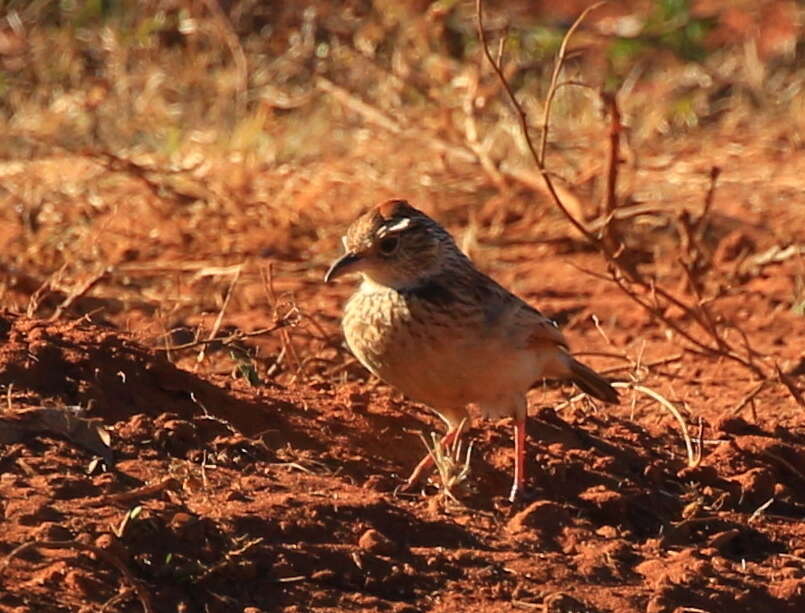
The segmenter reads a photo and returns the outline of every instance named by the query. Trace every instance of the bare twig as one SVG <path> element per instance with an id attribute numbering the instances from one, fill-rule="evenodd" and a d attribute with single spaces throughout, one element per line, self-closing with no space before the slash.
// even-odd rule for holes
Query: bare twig
<path id="1" fill-rule="evenodd" d="M 85 504 L 93 506 L 98 505 L 117 504 L 122 503 L 127 504 L 134 501 L 153 496 L 167 489 L 179 489 L 179 483 L 174 477 L 166 477 L 158 482 L 133 489 L 128 491 L 115 494 L 109 494 L 100 496 L 87 500 Z"/>
<path id="2" fill-rule="evenodd" d="M 705 229 L 707 220 L 714 201 L 717 184 L 718 179 L 721 173 L 721 169 L 717 166 L 712 166 L 710 173 L 710 183 L 704 201 L 704 205 L 701 213 L 696 219 L 693 224 L 692 230 L 695 239 L 700 242 Z"/>
<path id="3" fill-rule="evenodd" d="M 613 233 L 611 223 L 614 212 L 617 207 L 617 185 L 620 159 L 620 141 L 622 128 L 621 117 L 615 94 L 602 93 L 601 97 L 608 107 L 610 116 L 610 123 L 608 147 L 606 181 L 603 199 L 602 214 L 607 215 L 607 222 L 604 227 L 603 232 L 604 240 L 609 243 L 609 248 L 613 250 L 617 249 L 617 240 Z"/>
<path id="4" fill-rule="evenodd" d="M 641 367 L 647 369 L 658 366 L 680 361 L 684 354 L 677 354 L 675 355 L 666 357 L 642 364 Z M 636 365 L 632 364 L 629 364 L 631 365 L 615 366 L 596 371 L 600 374 L 611 374 L 613 373 L 631 369 Z"/>
<path id="5" fill-rule="evenodd" d="M 79 299 L 85 295 L 102 280 L 107 276 L 109 270 L 105 267 L 98 272 L 92 275 L 77 286 L 69 293 L 54 311 L 47 321 L 55 321 Z"/>
<path id="6" fill-rule="evenodd" d="M 557 90 L 559 86 L 559 79 L 566 55 L 568 43 L 577 29 L 589 13 L 606 4 L 606 1 L 601 1 L 587 7 L 574 22 L 564 36 L 554 64 L 554 68 L 550 84 L 543 111 L 542 132 L 540 146 L 539 165 L 544 168 L 548 136 L 548 130 L 551 114 L 552 104 Z M 481 0 L 477 0 L 477 9 L 480 29 L 481 11 L 482 13 Z M 523 120 L 526 116 L 523 112 Z"/>
<path id="7" fill-rule="evenodd" d="M 611 386 L 628 389 L 632 389 L 652 398 L 661 406 L 669 412 L 678 422 L 684 440 L 687 453 L 689 467 L 694 467 L 698 466 L 701 460 L 701 454 L 697 455 L 694 451 L 692 442 L 687 429 L 687 424 L 684 418 L 675 406 L 666 398 L 657 392 L 645 386 L 627 382 L 614 382 Z"/>
<path id="8" fill-rule="evenodd" d="M 213 575 L 229 567 L 232 563 L 255 547 L 263 543 L 264 540 L 261 536 L 256 538 L 245 540 L 241 546 L 225 553 L 224 558 L 212 566 L 206 569 L 197 580 L 202 581 L 207 579 Z"/>
<path id="9" fill-rule="evenodd" d="M 769 381 L 765 379 L 759 382 L 751 391 L 744 396 L 738 404 L 734 407 L 730 413 L 733 415 L 737 415 L 746 405 L 753 402 L 755 397 L 765 388 Z"/>
<path id="10" fill-rule="evenodd" d="M 599 245 L 600 240 L 588 231 L 581 221 L 571 214 L 559 196 L 552 180 L 544 165 L 544 156 L 538 153 L 529 132 L 527 116 L 522 106 L 517 100 L 499 64 L 496 63 L 489 49 L 483 24 L 483 0 L 476 0 L 477 29 L 484 54 L 500 80 L 511 102 L 520 125 L 521 131 L 533 159 L 545 183 L 548 192 L 556 205 L 579 232 L 594 245 Z M 547 143 L 547 129 L 550 116 L 550 101 L 554 95 L 564 57 L 568 35 L 566 35 L 557 57 L 552 84 L 545 107 L 542 139 Z M 589 12 L 604 3 L 597 3 L 585 9 L 567 33 L 571 35 Z"/>
<path id="11" fill-rule="evenodd" d="M 779 365 L 775 364 L 775 368 L 777 376 L 793 397 L 801 408 L 805 409 L 805 399 L 804 399 L 801 391 L 790 376 L 782 372 Z"/>
<path id="12" fill-rule="evenodd" d="M 33 541 L 20 545 L 10 552 L 0 563 L 0 574 L 2 574 L 14 558 L 31 549 L 37 548 L 48 549 L 70 549 L 92 553 L 97 558 L 116 568 L 121 573 L 128 584 L 133 588 L 139 599 L 145 613 L 154 613 L 154 608 L 150 594 L 139 580 L 135 578 L 126 565 L 116 556 L 96 546 L 73 540 L 63 541 Z"/>
<path id="13" fill-rule="evenodd" d="M 280 320 L 272 326 L 249 332 L 236 331 L 227 336 L 194 341 L 180 345 L 164 347 L 157 347 L 155 350 L 168 352 L 189 349 L 200 346 L 204 346 L 215 343 L 219 343 L 224 346 L 233 344 L 247 338 L 266 335 L 278 330 L 295 324 L 295 319 L 290 319 L 286 318 Z"/>
<path id="14" fill-rule="evenodd" d="M 215 338 L 219 330 L 223 320 L 224 315 L 233 294 L 234 289 L 240 277 L 242 269 L 242 264 L 236 267 L 234 274 L 229 286 L 223 302 L 215 321 L 213 327 L 207 340 L 209 341 Z M 206 344 L 201 344 L 202 348 L 197 357 L 197 362 L 204 361 Z"/>
<path id="15" fill-rule="evenodd" d="M 689 305 L 658 285 L 652 280 L 643 279 L 638 271 L 624 262 L 621 246 L 609 245 L 610 241 L 603 241 L 570 212 L 555 189 L 552 177 L 545 167 L 545 150 L 550 119 L 551 102 L 555 94 L 569 38 L 588 13 L 603 4 L 599 3 L 590 6 L 580 15 L 566 34 L 557 56 L 550 88 L 547 95 L 542 124 L 543 128 L 540 151 L 536 149 L 530 135 L 527 118 L 524 108 L 518 101 L 500 66 L 493 57 L 488 44 L 483 24 L 483 0 L 476 0 L 477 31 L 484 54 L 497 75 L 513 107 L 523 136 L 535 165 L 542 177 L 553 202 L 565 217 L 608 261 L 612 277 L 611 281 L 616 283 L 631 299 L 708 356 L 725 357 L 737 362 L 761 378 L 768 378 L 768 373 L 751 359 L 755 353 L 748 347 L 749 358 L 740 355 L 708 320 L 710 315 L 703 312 L 701 305 Z M 715 346 L 700 340 L 665 315 L 665 307 L 659 303 L 660 299 L 678 308 L 702 327 Z M 704 214 L 708 212 L 712 205 L 718 170 L 714 168 L 711 172 L 711 185 L 706 198 Z M 630 288 L 630 284 L 636 284 L 654 296 L 654 305 L 644 301 Z M 605 231 L 611 218 L 615 214 L 614 210 L 605 217 L 602 225 Z M 617 177 L 617 173 L 611 165 L 611 181 Z M 614 184 L 607 189 L 614 190 Z M 613 122 L 618 118 L 613 115 Z"/>

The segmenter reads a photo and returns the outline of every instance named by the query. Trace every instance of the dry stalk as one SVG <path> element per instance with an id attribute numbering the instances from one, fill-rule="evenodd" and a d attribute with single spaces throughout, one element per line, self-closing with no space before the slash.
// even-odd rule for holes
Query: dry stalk
<path id="1" fill-rule="evenodd" d="M 213 327 L 207 340 L 209 341 L 215 338 L 218 333 L 223 320 L 224 315 L 233 294 L 234 289 L 240 277 L 243 266 L 242 264 L 235 267 L 234 273 L 223 302 L 215 321 Z M 205 350 L 208 344 L 202 344 L 201 349 L 196 359 L 197 363 L 202 362 L 205 356 Z"/>
<path id="2" fill-rule="evenodd" d="M 677 408 L 666 398 L 657 392 L 645 386 L 629 382 L 613 382 L 611 386 L 619 388 L 631 389 L 641 393 L 655 400 L 658 404 L 669 412 L 678 422 L 685 444 L 688 460 L 688 467 L 697 467 L 701 461 L 701 452 L 695 454 L 694 449 L 688 430 L 686 421 Z"/>
<path id="3" fill-rule="evenodd" d="M 66 310 L 70 309 L 75 302 L 86 294 L 108 275 L 109 269 L 105 267 L 98 272 L 93 274 L 83 282 L 77 285 L 63 300 L 48 319 L 51 322 L 59 319 Z"/>
<path id="4" fill-rule="evenodd" d="M 788 390 L 801 408 L 805 409 L 805 400 L 803 397 L 802 392 L 794 381 L 792 377 L 782 371 L 777 363 L 775 367 L 776 374 L 779 379 Z"/>
<path id="5" fill-rule="evenodd" d="M 483 52 L 499 79 L 504 88 L 517 116 L 522 134 L 537 168 L 542 177 L 548 192 L 556 205 L 579 232 L 593 244 L 599 246 L 600 242 L 597 237 L 587 230 L 585 226 L 571 214 L 558 194 L 553 181 L 544 164 L 544 154 L 539 154 L 529 133 L 527 116 L 522 106 L 517 100 L 513 91 L 500 65 L 493 57 L 489 49 L 483 24 L 483 0 L 476 0 L 477 29 Z M 565 59 L 567 40 L 590 11 L 605 3 L 599 2 L 585 9 L 567 33 L 557 56 L 552 82 L 547 96 L 543 121 L 543 130 L 542 139 L 543 143 L 547 143 L 548 124 L 550 119 L 551 104 L 558 84 L 558 77 Z"/>
<path id="6" fill-rule="evenodd" d="M 2 574 L 14 558 L 31 549 L 37 548 L 57 550 L 66 549 L 92 553 L 97 558 L 116 568 L 123 576 L 126 581 L 135 591 L 145 613 L 154 613 L 154 608 L 151 596 L 142 583 L 136 579 L 129 569 L 119 558 L 107 551 L 92 545 L 73 540 L 63 541 L 31 541 L 14 548 L 0 563 L 0 574 Z"/>
<path id="7" fill-rule="evenodd" d="M 431 433 L 431 445 L 420 431 L 419 434 L 429 454 L 433 460 L 440 477 L 442 494 L 457 504 L 462 504 L 453 493 L 453 489 L 466 480 L 470 473 L 470 463 L 473 446 L 471 441 L 462 459 L 462 442 L 459 435 L 463 430 L 466 423 L 466 418 L 459 425 L 455 444 L 445 446 L 440 437 L 435 433 Z"/>
<path id="8" fill-rule="evenodd" d="M 69 265 L 66 262 L 34 291 L 29 298 L 26 310 L 26 316 L 31 318 L 35 315 L 48 292 L 52 290 L 57 279 L 63 275 Z"/>
<path id="9" fill-rule="evenodd" d="M 610 124 L 607 159 L 606 183 L 601 211 L 608 218 L 603 228 L 603 239 L 611 251 L 617 250 L 619 242 L 617 237 L 613 231 L 612 217 L 617 207 L 617 186 L 620 152 L 620 141 L 622 128 L 620 111 L 614 94 L 602 93 L 601 97 L 609 108 Z"/>
<path id="10" fill-rule="evenodd" d="M 769 381 L 765 379 L 761 381 L 746 394 L 732 410 L 729 414 L 736 415 L 746 406 L 751 403 L 754 407 L 754 398 L 765 388 Z"/>
<path id="11" fill-rule="evenodd" d="M 160 347 L 155 348 L 155 350 L 169 352 L 189 349 L 210 344 L 219 343 L 224 346 L 228 346 L 247 338 L 267 335 L 284 328 L 295 325 L 296 321 L 295 312 L 290 312 L 272 326 L 249 332 L 243 332 L 238 330 L 227 336 L 194 341 L 180 345 Z"/>
<path id="12" fill-rule="evenodd" d="M 181 486 L 176 479 L 172 477 L 166 477 L 157 482 L 120 493 L 104 495 L 88 499 L 85 504 L 90 506 L 114 504 L 127 504 L 145 498 L 151 497 L 164 491 L 170 489 L 178 490 Z"/>
<path id="13" fill-rule="evenodd" d="M 533 161 L 539 172 L 555 205 L 565 217 L 607 260 L 612 281 L 631 299 L 708 356 L 715 357 L 725 357 L 742 365 L 760 378 L 768 378 L 769 374 L 751 359 L 756 354 L 748 347 L 748 357 L 741 356 L 732 345 L 726 341 L 712 323 L 709 313 L 705 314 L 701 298 L 697 305 L 689 305 L 649 279 L 644 279 L 634 268 L 625 262 L 622 245 L 616 249 L 591 231 L 571 213 L 558 193 L 550 173 L 545 166 L 545 147 L 547 142 L 550 119 L 551 104 L 558 86 L 558 79 L 565 57 L 568 41 L 584 18 L 603 3 L 595 3 L 583 11 L 565 35 L 555 62 L 553 77 L 547 94 L 542 126 L 541 146 L 538 152 L 529 133 L 527 116 L 524 109 L 517 99 L 500 66 L 490 51 L 483 24 L 483 0 L 476 0 L 477 31 L 484 54 L 504 88 L 515 112 L 522 135 L 527 145 Z M 659 299 L 678 308 L 687 316 L 691 317 L 705 332 L 715 345 L 700 341 L 666 315 Z M 608 174 L 608 193 L 616 194 L 618 152 L 614 147 L 620 141 L 611 136 L 611 147 Z M 706 197 L 703 215 L 708 213 L 713 201 L 718 170 L 714 169 L 711 173 L 711 184 Z M 636 284 L 655 298 L 655 304 L 650 304 L 643 300 L 627 285 Z M 616 216 L 616 208 L 614 200 L 607 203 L 611 210 L 602 224 L 602 236 L 607 234 L 609 221 Z M 611 133 L 618 133 L 618 116 L 612 113 Z M 609 106 L 617 111 L 613 96 Z M 701 226 L 697 224 L 696 231 L 701 233 Z"/>

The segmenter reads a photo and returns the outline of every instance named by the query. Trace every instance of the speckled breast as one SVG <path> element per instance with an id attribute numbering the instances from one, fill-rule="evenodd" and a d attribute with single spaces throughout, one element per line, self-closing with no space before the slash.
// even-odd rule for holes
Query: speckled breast
<path id="1" fill-rule="evenodd" d="M 391 289 L 360 291 L 347 302 L 343 324 L 346 341 L 354 355 L 366 368 L 411 398 L 437 408 L 457 407 L 472 403 L 491 406 L 504 403 L 513 392 L 522 393 L 536 378 L 536 367 L 531 356 L 514 352 L 492 327 L 485 325 L 481 314 L 461 313 L 453 309 L 445 309 L 430 301 L 414 299 Z"/>

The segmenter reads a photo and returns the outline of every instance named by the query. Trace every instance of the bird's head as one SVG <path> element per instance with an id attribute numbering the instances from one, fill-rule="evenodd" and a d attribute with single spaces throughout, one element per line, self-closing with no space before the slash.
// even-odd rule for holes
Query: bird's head
<path id="1" fill-rule="evenodd" d="M 343 239 L 345 253 L 331 265 L 325 276 L 326 282 L 348 273 L 359 273 L 377 284 L 398 288 L 413 285 L 439 272 L 451 255 L 460 253 L 452 238 L 438 223 L 403 200 L 390 200 L 377 205 L 357 218 L 349 227 Z"/>

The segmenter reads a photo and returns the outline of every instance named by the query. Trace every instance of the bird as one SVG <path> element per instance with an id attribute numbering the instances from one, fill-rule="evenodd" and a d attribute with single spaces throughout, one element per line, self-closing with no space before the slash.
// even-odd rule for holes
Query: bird
<path id="1" fill-rule="evenodd" d="M 609 381 L 570 355 L 568 343 L 558 326 L 541 312 L 477 269 L 448 232 L 436 221 L 401 198 L 378 203 L 351 222 L 342 239 L 345 252 L 331 264 L 324 277 L 325 284 L 350 273 L 360 274 L 361 284 L 344 306 L 342 328 L 348 349 L 366 369 L 413 400 L 427 405 L 446 423 L 447 429 L 441 440 L 444 449 L 456 444 L 469 417 L 467 406 L 476 405 L 485 418 L 514 418 L 514 474 L 509 499 L 513 502 L 524 493 L 525 478 L 527 391 L 542 378 L 568 379 L 585 393 L 607 403 L 618 403 L 618 394 Z M 404 486 L 410 490 L 434 464 L 429 453 L 418 464 Z"/>

